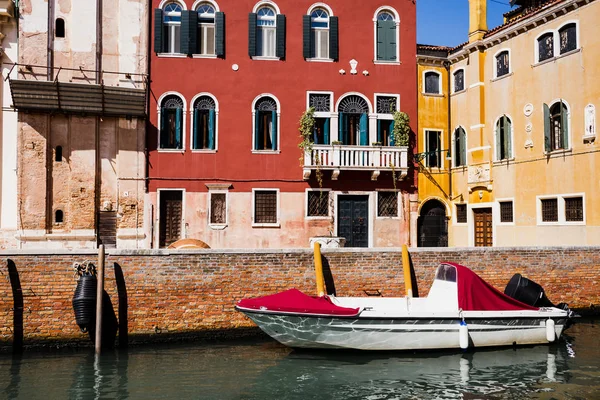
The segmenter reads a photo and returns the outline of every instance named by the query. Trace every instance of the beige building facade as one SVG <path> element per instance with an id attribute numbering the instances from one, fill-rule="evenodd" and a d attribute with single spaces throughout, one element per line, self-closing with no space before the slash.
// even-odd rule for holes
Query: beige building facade
<path id="1" fill-rule="evenodd" d="M 16 210 L 17 226 L 17 246 L 21 248 L 94 248 L 99 244 L 129 248 L 143 247 L 145 238 L 143 232 L 145 160 L 145 137 L 148 9 L 146 0 L 50 0 L 26 0 L 20 2 L 19 57 L 10 80 L 14 108 L 18 111 L 18 159 L 17 168 L 18 198 Z"/>
<path id="2" fill-rule="evenodd" d="M 595 245 L 600 243 L 600 207 L 596 200 L 600 195 L 600 180 L 597 174 L 600 162 L 597 133 L 596 108 L 600 106 L 600 39 L 597 22 L 600 17 L 600 3 L 592 0 L 515 1 L 519 7 L 505 15 L 505 25 L 487 31 L 484 0 L 472 0 L 469 42 L 454 48 L 418 46 L 418 55 L 421 85 L 419 108 L 419 149 L 421 157 L 419 184 L 420 213 L 419 228 L 420 245 L 433 246 L 436 238 L 446 236 L 446 243 L 439 239 L 437 245 L 472 246 Z M 440 130 L 440 141 L 436 144 L 435 130 Z"/>

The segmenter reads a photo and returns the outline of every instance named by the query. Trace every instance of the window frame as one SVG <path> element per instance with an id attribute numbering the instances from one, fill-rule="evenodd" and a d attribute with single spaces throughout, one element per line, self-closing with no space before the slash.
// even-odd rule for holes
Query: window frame
<path id="1" fill-rule="evenodd" d="M 424 158 L 425 162 L 425 167 L 432 169 L 436 169 L 440 170 L 445 169 L 444 163 L 445 157 L 443 157 L 444 147 L 444 130 L 442 129 L 427 128 L 423 128 L 423 137 L 424 151 L 428 153 L 428 137 L 427 132 L 437 132 L 439 135 L 439 145 L 440 149 L 437 150 L 438 156 L 438 160 L 440 165 L 436 166 L 430 166 L 427 156 Z"/>
<path id="2" fill-rule="evenodd" d="M 571 20 L 564 23 L 556 29 L 556 37 L 558 45 L 554 47 L 556 47 L 555 54 L 556 57 L 564 56 L 580 49 L 580 43 L 579 20 Z M 560 31 L 572 23 L 575 27 L 575 40 L 576 44 L 574 49 L 568 50 L 563 53 L 560 52 Z M 556 54 L 557 50 L 558 54 Z"/>
<path id="3" fill-rule="evenodd" d="M 251 107 L 252 125 L 251 148 L 251 152 L 257 154 L 279 154 L 281 151 L 280 134 L 281 136 L 281 104 L 278 98 L 274 95 L 270 93 L 262 93 L 256 97 L 252 102 Z M 276 103 L 277 107 L 276 116 L 277 114 L 277 145 L 275 149 L 268 150 L 264 149 L 260 150 L 254 148 L 256 137 L 256 128 L 256 103 L 264 97 L 269 97 L 273 99 Z"/>
<path id="4" fill-rule="evenodd" d="M 458 125 L 454 130 L 452 134 L 452 147 L 451 151 L 452 159 L 452 168 L 466 168 L 468 165 L 467 159 L 468 147 L 468 138 L 467 131 L 464 126 Z M 464 147 L 464 154 L 461 155 L 461 159 L 464 155 L 464 163 L 458 166 L 456 162 L 457 161 L 456 152 L 456 136 L 459 130 L 461 128 L 464 133 L 465 144 Z"/>
<path id="5" fill-rule="evenodd" d="M 310 95 L 328 95 L 330 99 L 330 111 L 327 112 L 323 111 L 315 111 L 313 115 L 315 119 L 318 118 L 329 119 L 329 146 L 333 140 L 333 132 L 334 98 L 334 91 L 316 91 L 306 90 L 306 110 L 310 109 Z M 318 146 L 320 144 L 315 144 Z M 337 132 L 336 135 L 337 138 Z"/>
<path id="6" fill-rule="evenodd" d="M 493 60 L 493 79 L 496 79 L 495 80 L 510 76 L 512 73 L 512 58 L 511 49 L 509 48 L 502 48 L 497 51 L 494 55 Z M 508 70 L 505 74 L 499 75 L 498 73 L 498 69 L 497 60 L 499 56 L 503 54 L 503 53 L 507 53 L 508 57 Z"/>
<path id="7" fill-rule="evenodd" d="M 400 220 L 402 211 L 400 201 L 401 203 L 401 194 L 400 190 L 395 190 L 385 189 L 383 190 L 376 190 L 375 203 L 375 214 L 376 220 Z M 396 208 L 397 213 L 396 216 L 384 216 L 380 215 L 379 204 L 379 198 L 382 193 L 396 193 Z"/>
<path id="8" fill-rule="evenodd" d="M 455 94 L 461 93 L 466 91 L 466 78 L 465 80 L 466 75 L 466 71 L 464 67 L 459 67 L 461 68 L 458 68 L 452 72 L 452 93 Z M 456 90 L 456 75 L 460 72 L 462 72 L 463 76 L 463 85 L 462 89 L 458 90 Z"/>
<path id="9" fill-rule="evenodd" d="M 536 196 L 536 203 L 537 225 L 551 226 L 556 225 L 564 226 L 571 225 L 579 226 L 586 225 L 586 195 L 584 191 L 579 193 L 558 194 L 552 195 L 542 195 Z M 566 221 L 565 198 L 582 198 L 582 207 L 583 221 Z M 555 198 L 557 201 L 557 207 L 558 221 L 542 221 L 542 211 L 541 200 L 550 200 Z"/>
<path id="10" fill-rule="evenodd" d="M 567 20 L 555 29 L 547 29 L 536 36 L 534 40 L 534 60 L 533 64 L 534 66 L 552 61 L 577 52 L 581 50 L 580 29 L 579 24 L 579 20 Z M 568 25 L 573 24 L 575 25 L 576 43 L 576 48 L 560 54 L 560 31 Z M 551 32 L 553 36 L 553 56 L 541 61 L 539 58 L 539 38 Z"/>
<path id="11" fill-rule="evenodd" d="M 553 119 L 552 108 L 561 103 L 566 107 L 567 119 L 566 127 L 567 129 L 567 135 L 566 139 L 568 144 L 566 148 L 552 148 L 549 152 L 544 148 L 544 154 L 560 153 L 561 152 L 570 151 L 573 146 L 573 137 L 571 120 L 572 118 L 571 107 L 565 99 L 559 98 L 553 100 L 546 105 L 548 105 L 550 122 L 550 128 L 552 132 L 552 126 Z M 561 134 L 564 134 L 564 128 L 561 129 Z M 561 117 L 561 127 L 564 122 Z"/>
<path id="12" fill-rule="evenodd" d="M 367 133 L 367 143 L 364 147 L 369 146 L 372 138 L 371 136 L 374 129 L 376 129 L 376 123 L 372 124 L 371 121 L 375 122 L 374 113 L 374 109 L 372 104 L 367 96 L 360 92 L 346 92 L 338 97 L 334 109 L 334 120 L 335 122 L 330 129 L 334 129 L 334 136 L 331 136 L 331 141 L 337 140 L 338 141 L 342 141 L 342 138 L 339 137 L 339 132 L 340 128 L 339 124 L 343 122 L 340 119 L 340 106 L 342 102 L 345 98 L 353 96 L 357 96 L 361 98 L 366 102 L 367 106 Z M 358 136 L 356 141 L 360 144 L 360 136 Z M 355 144 L 355 146 L 362 146 L 359 144 Z"/>
<path id="13" fill-rule="evenodd" d="M 494 152 L 493 156 L 494 162 L 504 162 L 516 159 L 515 158 L 514 151 L 514 125 L 513 118 L 508 114 L 503 114 L 496 118 L 493 126 L 494 144 Z M 510 126 L 511 128 L 509 133 L 510 147 L 510 152 L 509 156 L 504 158 L 498 159 L 498 148 L 499 142 L 497 126 L 500 122 L 502 117 L 506 117 L 510 122 Z"/>
<path id="14" fill-rule="evenodd" d="M 388 93 L 374 93 L 374 101 L 373 103 L 374 107 L 373 111 L 376 116 L 376 120 L 378 121 L 382 120 L 387 121 L 393 121 L 395 116 L 391 113 L 379 113 L 377 107 L 377 101 L 379 97 L 391 97 L 395 98 L 396 102 L 396 106 L 394 111 L 396 112 L 400 111 L 400 94 Z M 375 142 L 378 142 L 379 132 L 379 125 L 376 121 L 377 126 L 375 132 Z"/>
<path id="15" fill-rule="evenodd" d="M 252 188 L 252 197 L 251 220 L 251 224 L 252 228 L 280 228 L 281 225 L 280 220 L 280 192 L 279 188 Z M 255 223 L 256 203 L 256 191 L 270 191 L 276 193 L 276 223 Z"/>
<path id="16" fill-rule="evenodd" d="M 194 52 L 193 57 L 196 58 L 217 58 L 216 51 L 217 44 L 216 41 L 216 13 L 221 11 L 220 10 L 217 3 L 213 1 L 209 0 L 196 0 L 193 5 L 191 9 L 198 13 L 198 9 L 201 5 L 210 5 L 214 11 L 212 24 L 210 23 L 202 23 L 200 20 L 200 15 L 198 14 L 198 30 L 204 31 L 204 28 L 211 26 L 213 27 L 213 44 L 214 54 L 201 53 Z M 198 35 L 198 46 L 202 51 L 202 47 L 206 47 L 207 43 L 203 40 L 203 35 Z"/>
<path id="17" fill-rule="evenodd" d="M 186 237 L 186 189 L 181 187 L 169 188 L 162 187 L 156 189 L 156 231 L 154 235 L 154 245 L 156 249 L 160 249 L 160 236 L 161 228 L 160 224 L 161 218 L 161 212 L 160 214 L 162 198 L 161 195 L 162 192 L 177 191 L 181 191 L 182 203 L 180 235 L 182 239 Z"/>
<path id="18" fill-rule="evenodd" d="M 466 203 L 454 203 L 454 210 L 453 223 L 456 225 L 468 225 L 469 221 L 468 214 L 469 216 L 469 210 L 468 203 L 464 202 Z M 464 206 L 465 208 L 464 213 L 465 211 L 465 221 L 463 222 L 459 221 L 458 218 L 459 213 L 458 212 L 458 206 Z"/>
<path id="19" fill-rule="evenodd" d="M 327 57 L 317 57 L 317 45 L 318 41 L 315 39 L 315 56 L 306 60 L 315 61 L 334 61 L 331 57 L 331 53 L 330 44 L 331 40 L 330 21 L 331 17 L 334 16 L 332 9 L 328 5 L 324 3 L 314 3 L 308 10 L 306 15 L 312 16 L 311 17 L 310 35 L 316 34 L 316 30 L 321 31 L 327 31 Z M 313 28 L 312 24 L 313 22 L 312 13 L 319 9 L 324 10 L 327 14 L 327 28 Z"/>
<path id="20" fill-rule="evenodd" d="M 157 130 L 158 134 L 157 139 L 157 152 L 178 152 L 182 153 L 186 151 L 186 135 L 187 113 L 187 104 L 185 98 L 181 93 L 173 91 L 169 91 L 162 94 L 159 98 L 157 102 Z M 161 111 L 162 107 L 162 103 L 166 97 L 174 95 L 179 97 L 183 104 L 182 114 L 181 131 L 181 137 L 182 145 L 181 149 L 165 148 L 161 148 L 160 143 L 161 145 L 162 113 Z"/>
<path id="21" fill-rule="evenodd" d="M 400 65 L 400 25 L 401 21 L 400 16 L 396 9 L 390 6 L 386 5 L 378 8 L 375 12 L 373 18 L 373 25 L 374 23 L 373 32 L 373 64 L 390 65 Z M 377 23 L 379 14 L 383 12 L 387 12 L 393 15 L 396 28 L 395 32 L 396 36 L 396 60 L 394 61 L 378 60 L 377 55 Z"/>
<path id="22" fill-rule="evenodd" d="M 494 212 L 495 215 L 497 219 L 495 222 L 498 225 L 510 226 L 514 226 L 515 224 L 515 203 L 514 198 L 497 198 L 496 201 L 497 212 Z M 512 221 L 510 222 L 503 222 L 501 216 L 501 203 L 507 203 L 509 202 L 511 203 L 512 211 Z"/>
<path id="23" fill-rule="evenodd" d="M 442 75 L 439 71 L 430 69 L 429 69 L 422 71 L 422 95 L 429 96 L 443 96 L 442 81 Z M 437 93 L 429 92 L 426 91 L 426 75 L 429 73 L 433 73 L 437 75 L 438 75 L 438 91 Z"/>
<path id="24" fill-rule="evenodd" d="M 331 217 L 331 211 L 330 203 L 332 200 L 331 193 L 332 193 L 331 189 L 327 188 L 318 188 L 320 189 L 312 188 L 305 188 L 305 196 L 304 203 L 305 209 L 304 214 L 304 218 L 308 220 L 329 220 Z M 308 215 L 309 207 L 309 192 L 327 192 L 327 216 L 314 216 Z"/>
<path id="25" fill-rule="evenodd" d="M 212 93 L 206 92 L 202 92 L 195 95 L 192 99 L 190 103 L 190 107 L 189 111 L 190 117 L 190 133 L 189 131 L 190 148 L 193 153 L 216 153 L 218 150 L 218 139 L 219 117 L 219 103 L 216 97 Z M 194 122 L 194 106 L 196 101 L 200 98 L 205 96 L 211 98 L 215 103 L 215 115 L 214 138 L 214 149 L 193 149 Z"/>
<path id="26" fill-rule="evenodd" d="M 162 0 L 158 7 L 159 9 L 163 10 L 163 26 L 166 26 L 167 24 L 164 20 L 166 16 L 165 7 L 169 4 L 176 4 L 180 6 L 182 11 L 187 11 L 187 7 L 185 2 L 177 0 Z M 186 56 L 181 53 L 181 42 L 180 47 L 178 52 L 170 51 L 164 51 L 164 46 L 159 56 L 183 57 Z M 174 46 L 173 40 L 174 41 L 177 35 L 173 33 L 173 29 L 169 28 L 169 33 L 168 37 L 163 37 L 163 41 L 167 42 L 168 38 L 168 47 Z M 181 24 L 182 26 L 181 19 L 178 24 L 174 23 L 168 25 L 172 26 L 179 25 L 179 35 L 181 35 Z M 164 32 L 161 32 L 161 35 L 164 35 Z M 180 18 L 182 16 L 180 12 Z"/>
<path id="27" fill-rule="evenodd" d="M 252 57 L 253 60 L 281 60 L 277 55 L 277 16 L 281 12 L 275 3 L 270 1 L 263 1 L 256 4 L 252 12 L 256 14 L 256 26 L 257 30 L 256 35 L 256 56 Z M 261 16 L 258 15 L 259 11 L 264 8 L 270 8 L 274 13 L 272 20 L 274 25 L 269 25 L 265 30 L 265 26 L 259 25 L 259 21 L 261 21 Z M 264 55 L 264 41 L 269 29 L 273 31 L 273 41 L 271 50 L 273 55 Z M 263 54 L 258 54 L 259 40 L 263 42 Z M 271 18 L 262 17 L 262 20 L 271 20 Z M 262 37 L 259 39 L 259 35 Z"/>
<path id="28" fill-rule="evenodd" d="M 588 103 L 584 108 L 584 132 L 583 140 L 588 141 L 593 140 L 596 136 L 597 129 L 596 124 L 596 116 L 595 112 L 596 108 L 593 103 Z M 591 115 L 588 120 L 588 114 Z"/>
<path id="29" fill-rule="evenodd" d="M 228 227 L 229 223 L 229 209 L 230 197 L 229 190 L 231 186 L 230 184 L 206 184 L 208 189 L 207 204 L 207 225 L 210 229 L 215 230 L 222 230 Z M 215 223 L 211 223 L 212 215 L 212 194 L 225 194 L 225 223 L 219 224 Z"/>

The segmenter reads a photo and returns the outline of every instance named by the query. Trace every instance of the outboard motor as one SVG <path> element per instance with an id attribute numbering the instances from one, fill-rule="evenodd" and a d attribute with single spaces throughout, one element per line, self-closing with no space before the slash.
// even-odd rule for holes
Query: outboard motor
<path id="1" fill-rule="evenodd" d="M 515 274 L 510 280 L 504 291 L 505 294 L 521 302 L 534 307 L 556 307 L 546 296 L 543 288 L 538 284 L 526 278 L 521 276 L 521 274 Z"/>

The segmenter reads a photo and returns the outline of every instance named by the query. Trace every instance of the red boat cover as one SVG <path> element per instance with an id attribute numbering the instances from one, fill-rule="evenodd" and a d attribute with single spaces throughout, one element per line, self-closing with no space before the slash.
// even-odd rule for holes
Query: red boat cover
<path id="1" fill-rule="evenodd" d="M 501 292 L 486 282 L 475 273 L 468 268 L 455 263 L 442 263 L 456 267 L 457 272 L 458 296 L 458 304 L 459 308 L 465 311 L 501 311 L 524 310 L 539 310 L 539 308 L 528 305 L 510 297 Z"/>
<path id="2" fill-rule="evenodd" d="M 309 296 L 296 289 L 289 289 L 289 290 L 275 294 L 256 298 L 240 300 L 237 305 L 242 308 L 260 310 L 277 311 L 293 313 L 327 315 L 350 316 L 356 316 L 359 312 L 359 308 L 347 308 L 334 305 L 327 296 L 321 297 L 315 297 Z"/>

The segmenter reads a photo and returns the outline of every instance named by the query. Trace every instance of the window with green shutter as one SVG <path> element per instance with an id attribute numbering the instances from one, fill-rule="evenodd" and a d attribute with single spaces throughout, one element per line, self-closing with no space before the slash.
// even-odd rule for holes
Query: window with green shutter
<path id="1" fill-rule="evenodd" d="M 193 132 L 192 149 L 197 150 L 201 149 L 208 150 L 214 150 L 216 142 L 216 103 L 214 99 L 209 96 L 201 96 L 194 102 L 193 111 Z"/>
<path id="2" fill-rule="evenodd" d="M 184 124 L 183 117 L 184 102 L 178 95 L 168 95 L 161 101 L 160 116 L 160 135 L 159 149 L 183 149 L 183 128 Z"/>
<path id="3" fill-rule="evenodd" d="M 567 105 L 562 100 L 555 103 L 551 106 L 544 104 L 544 124 L 545 146 L 546 152 L 568 149 L 569 147 L 569 113 Z"/>
<path id="4" fill-rule="evenodd" d="M 198 31 L 198 14 L 194 11 L 185 10 L 181 12 L 181 37 L 180 41 L 181 45 L 181 53 L 185 54 L 190 55 L 197 53 L 198 45 L 197 37 Z"/>
<path id="5" fill-rule="evenodd" d="M 461 126 L 455 130 L 454 135 L 454 167 L 461 167 L 466 165 L 466 135 L 465 131 Z"/>
<path id="6" fill-rule="evenodd" d="M 498 120 L 496 124 L 496 161 L 504 160 L 512 158 L 512 123 L 510 119 L 506 115 L 502 115 Z"/>
<path id="7" fill-rule="evenodd" d="M 181 40 L 182 34 L 181 30 L 182 26 L 182 7 L 177 3 L 172 2 L 165 5 L 161 13 L 155 12 L 155 51 L 158 50 L 157 45 L 160 45 L 160 49 L 159 53 L 181 53 Z M 157 21 L 158 15 L 162 15 L 162 30 L 160 39 L 157 37 L 158 33 L 156 29 L 158 26 Z"/>
<path id="8" fill-rule="evenodd" d="M 278 150 L 278 111 L 276 102 L 272 97 L 265 96 L 256 101 L 254 109 L 254 150 Z"/>
<path id="9" fill-rule="evenodd" d="M 377 43 L 376 56 L 376 61 L 398 61 L 397 53 L 396 32 L 396 22 L 393 13 L 390 11 L 382 11 L 377 15 L 376 36 L 377 34 L 376 43 Z"/>
<path id="10" fill-rule="evenodd" d="M 196 18 L 197 44 L 194 53 L 204 55 L 216 55 L 216 41 L 217 19 L 217 14 L 212 4 L 208 3 L 201 3 L 196 7 L 197 20 Z M 224 13 L 219 13 L 222 18 Z M 222 23 L 218 26 L 222 28 Z"/>

